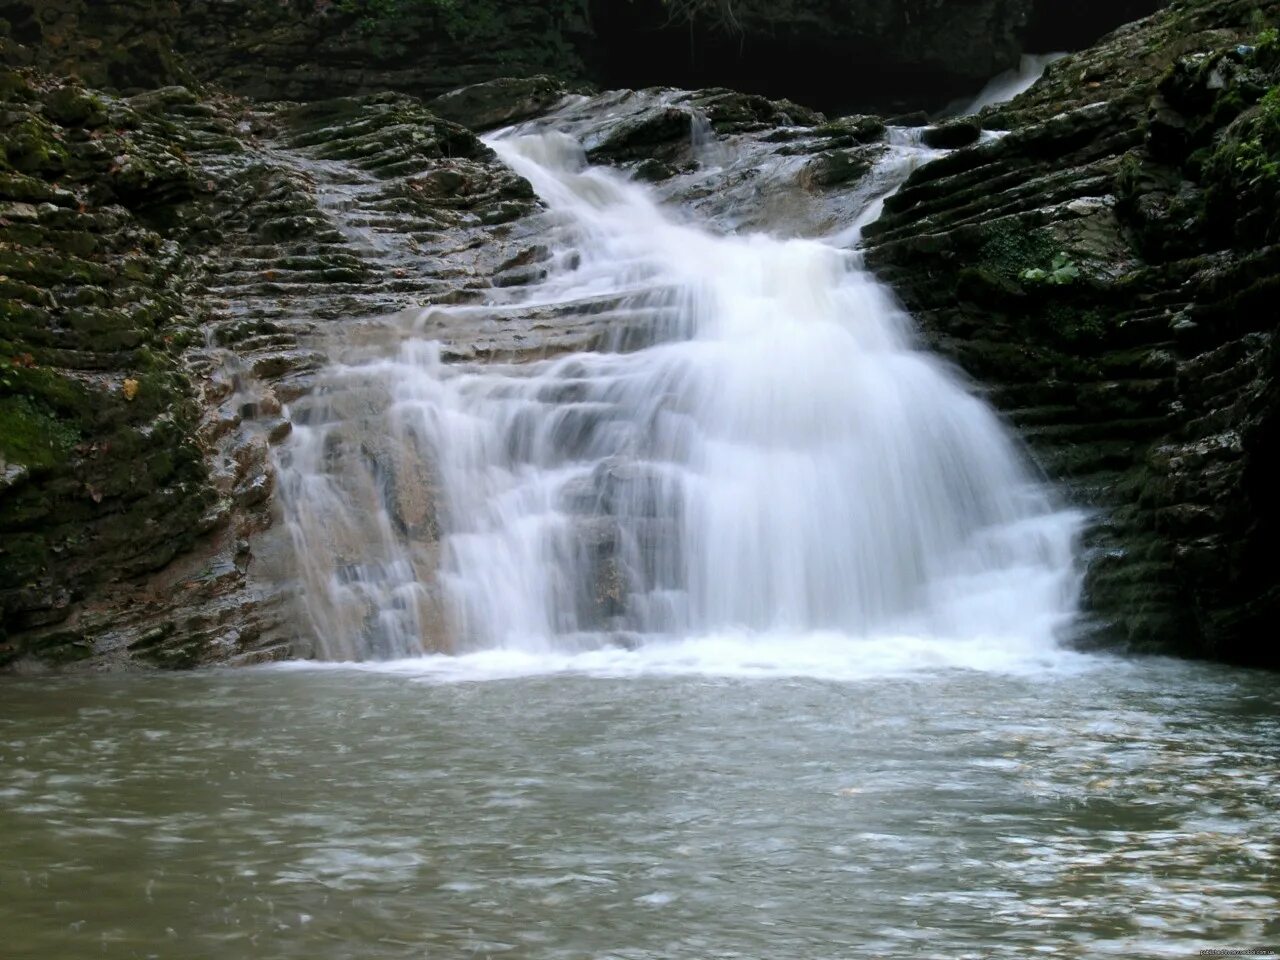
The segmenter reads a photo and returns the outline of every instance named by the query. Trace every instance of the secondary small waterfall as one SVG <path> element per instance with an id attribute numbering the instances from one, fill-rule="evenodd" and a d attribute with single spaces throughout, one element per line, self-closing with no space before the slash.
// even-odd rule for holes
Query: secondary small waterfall
<path id="1" fill-rule="evenodd" d="M 1043 54 L 1022 54 L 1018 66 L 993 78 L 972 101 L 959 101 L 950 112 L 966 115 L 979 113 L 984 108 L 1009 101 L 1030 89 L 1044 74 L 1049 65 L 1067 56 L 1063 51 Z"/>
<path id="2" fill-rule="evenodd" d="M 913 341 L 910 319 L 849 251 L 815 240 L 716 235 L 660 207 L 649 190 L 612 170 L 588 166 L 577 143 L 563 134 L 507 135 L 492 142 L 502 159 L 531 182 L 556 224 L 548 277 L 528 290 L 528 305 L 590 310 L 604 303 L 628 322 L 611 327 L 598 350 L 521 363 L 444 363 L 436 343 L 408 336 L 389 358 L 333 369 L 297 430 L 280 473 L 286 520 L 295 542 L 306 624 L 329 659 L 389 658 L 500 649 L 555 656 L 612 647 L 634 650 L 708 637 L 787 638 L 789 643 L 844 644 L 874 638 L 942 645 L 976 640 L 1046 650 L 1076 604 L 1075 516 L 1058 508 L 991 409 Z"/>

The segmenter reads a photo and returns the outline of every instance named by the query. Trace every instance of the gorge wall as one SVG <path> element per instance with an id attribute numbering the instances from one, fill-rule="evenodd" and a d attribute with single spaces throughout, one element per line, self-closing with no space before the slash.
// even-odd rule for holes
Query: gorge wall
<path id="1" fill-rule="evenodd" d="M 591 77 L 591 33 L 604 25 L 532 3 L 519 15 L 588 40 L 529 43 L 526 55 L 487 43 L 482 56 L 412 34 L 380 60 L 357 16 L 317 4 L 119 3 L 1 1 L 0 310 L 0 667 L 186 666 L 302 655 L 277 569 L 285 538 L 273 518 L 273 449 L 290 435 L 283 407 L 312 391 L 316 372 L 335 355 L 335 331 L 368 344 L 396 335 L 399 314 L 439 303 L 483 303 L 495 290 L 539 279 L 541 212 L 530 190 L 458 121 L 481 127 L 544 111 L 566 88 L 551 78 L 486 85 L 429 103 L 386 87 L 428 96 L 500 73 Z M 1089 642 L 1277 665 L 1266 627 L 1280 597 L 1280 572 L 1270 552 L 1276 479 L 1266 454 L 1276 434 L 1277 162 L 1275 3 L 1186 0 L 1053 66 L 1042 83 L 1012 104 L 925 134 L 958 150 L 918 170 L 868 233 L 867 262 L 901 293 L 933 346 L 969 372 L 1023 433 L 1042 468 L 1095 513 L 1088 553 Z M 733 150 L 795 158 L 792 180 L 768 188 L 818 226 L 838 226 L 885 132 L 877 117 L 829 118 L 792 103 L 717 91 L 682 96 L 605 95 L 592 103 L 611 120 L 585 125 L 591 157 L 661 183 L 701 162 L 690 150 L 691 111 Z M 590 316 L 505 315 L 436 331 L 448 359 L 536 356 L 594 343 L 613 314 L 604 306 Z M 948 83 L 971 87 L 1021 48 L 1015 42 L 974 52 Z M 996 39 L 1045 28 L 1031 8 L 1008 3 Z M 755 190 L 749 182 L 699 196 L 671 195 L 698 208 Z M 359 92 L 302 107 L 255 98 L 312 100 Z"/>
<path id="2" fill-rule="evenodd" d="M 1238 661 L 1275 664 L 1278 655 L 1267 626 L 1280 611 L 1280 570 L 1270 545 L 1275 532 L 1277 477 L 1270 452 L 1277 427 L 1276 332 L 1280 263 L 1276 223 L 1280 60 L 1274 4 L 1183 1 L 1141 25 L 1122 29 L 1093 49 L 1054 64 L 1037 88 L 981 121 L 1008 133 L 925 166 L 887 205 L 884 217 L 870 229 L 869 261 L 898 289 L 938 347 L 986 385 L 1033 448 L 1049 476 L 1069 484 L 1077 501 L 1098 511 L 1089 544 L 1087 590 L 1100 642 L 1119 640 L 1140 648 L 1174 648 Z"/>

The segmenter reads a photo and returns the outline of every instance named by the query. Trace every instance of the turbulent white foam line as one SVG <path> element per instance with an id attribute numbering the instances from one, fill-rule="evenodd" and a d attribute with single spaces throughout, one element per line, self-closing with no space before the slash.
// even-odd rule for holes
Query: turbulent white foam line
<path id="1" fill-rule="evenodd" d="M 440 683 L 486 681 L 560 675 L 580 675 L 605 678 L 664 677 L 708 677 L 751 680 L 798 678 L 851 682 L 918 675 L 942 675 L 959 670 L 1038 678 L 1070 676 L 1102 666 L 1115 668 L 1110 659 L 1034 642 L 1010 642 L 1009 637 L 971 637 L 963 640 L 930 638 L 910 635 L 857 637 L 828 632 L 792 635 L 728 632 L 705 636 L 654 639 L 635 649 L 605 646 L 579 652 L 537 652 L 517 647 L 501 647 L 460 655 L 435 654 L 395 660 L 359 662 L 293 661 L 265 668 L 277 671 L 358 671 Z"/>
<path id="2" fill-rule="evenodd" d="M 557 133 L 495 139 L 494 150 L 532 184 L 558 223 L 551 275 L 530 293 L 541 304 L 612 298 L 632 320 L 616 334 L 618 348 L 519 365 L 446 366 L 432 343 L 409 342 L 390 360 L 330 372 L 330 395 L 372 394 L 356 437 L 340 416 L 299 428 L 294 457 L 281 470 L 287 522 L 297 545 L 308 621 L 331 659 L 393 659 L 392 669 L 443 677 L 505 676 L 554 671 L 862 677 L 915 668 L 1023 669 L 1062 661 L 1054 637 L 1076 609 L 1076 514 L 1062 510 L 1029 469 L 999 420 L 954 374 L 915 345 L 909 318 L 849 253 L 819 241 L 717 235 L 671 219 L 646 189 L 613 171 L 587 166 L 578 143 Z M 402 660 L 433 648 L 455 655 Z"/>

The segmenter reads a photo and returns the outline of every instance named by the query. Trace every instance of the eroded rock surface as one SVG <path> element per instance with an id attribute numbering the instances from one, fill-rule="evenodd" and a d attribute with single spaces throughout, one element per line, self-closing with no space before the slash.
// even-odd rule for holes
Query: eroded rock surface
<path id="1" fill-rule="evenodd" d="M 1066 482 L 1075 501 L 1094 512 L 1085 584 L 1099 643 L 1120 641 L 1141 649 L 1175 649 L 1244 662 L 1277 664 L 1270 625 L 1280 610 L 1280 572 L 1272 551 L 1277 480 L 1270 451 L 1277 428 L 1276 297 L 1280 260 L 1277 238 L 1275 109 L 1279 62 L 1273 31 L 1278 5 L 1253 2 L 1181 2 L 1147 21 L 1122 29 L 1095 48 L 1058 62 L 1029 94 L 981 118 L 1007 134 L 952 154 L 917 171 L 870 232 L 869 262 L 900 291 L 936 346 L 980 380 L 1026 438 L 1049 476 Z"/>
<path id="2" fill-rule="evenodd" d="M 0 595 L 5 633 L 0 658 L 15 665 L 112 665 L 130 661 L 169 667 L 282 655 L 293 638 L 272 575 L 273 542 L 258 539 L 268 527 L 275 479 L 270 448 L 291 433 L 284 405 L 309 391 L 314 374 L 327 363 L 331 324 L 371 330 L 404 307 L 477 296 L 508 258 L 499 235 L 536 206 L 530 189 L 467 130 L 429 114 L 417 100 L 399 95 L 260 108 L 171 86 L 125 100 L 12 69 L 4 74 L 5 161 L 0 172 L 0 243 L 5 289 L 0 408 L 4 484 L 0 492 Z"/>

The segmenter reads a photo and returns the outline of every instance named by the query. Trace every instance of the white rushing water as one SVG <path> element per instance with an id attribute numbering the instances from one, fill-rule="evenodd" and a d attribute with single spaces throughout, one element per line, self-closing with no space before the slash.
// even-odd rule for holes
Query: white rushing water
<path id="1" fill-rule="evenodd" d="M 972 101 L 960 101 L 952 112 L 964 115 L 975 114 L 988 107 L 1007 102 L 1027 91 L 1042 77 L 1049 65 L 1067 56 L 1064 51 L 1044 54 L 1025 54 L 1021 56 L 1019 65 L 993 78 Z"/>
<path id="2" fill-rule="evenodd" d="M 392 659 L 435 654 L 407 668 L 503 675 L 551 669 L 695 671 L 853 676 L 924 666 L 1008 667 L 1057 659 L 1055 635 L 1072 616 L 1076 602 L 1075 515 L 1062 510 L 1030 471 L 999 418 L 948 369 L 914 343 L 910 319 L 849 251 L 815 240 L 719 235 L 679 220 L 617 171 L 587 166 L 578 143 L 560 133 L 494 139 L 500 157 L 531 182 L 556 221 L 553 269 L 528 295 L 538 304 L 619 303 L 633 320 L 612 348 L 526 363 L 444 364 L 434 343 L 411 338 L 389 359 L 330 371 L 327 416 L 299 426 L 282 473 L 282 498 L 297 550 L 307 624 L 327 660 Z"/>

